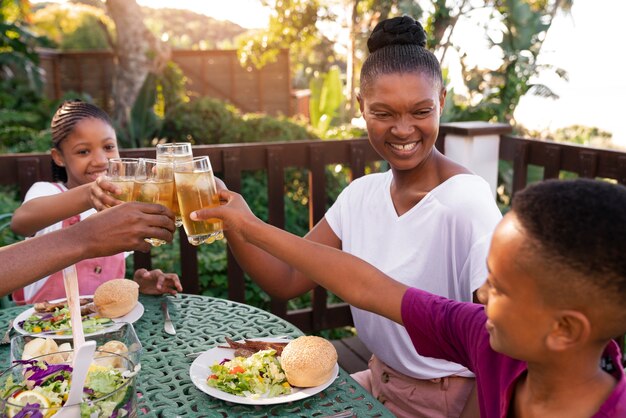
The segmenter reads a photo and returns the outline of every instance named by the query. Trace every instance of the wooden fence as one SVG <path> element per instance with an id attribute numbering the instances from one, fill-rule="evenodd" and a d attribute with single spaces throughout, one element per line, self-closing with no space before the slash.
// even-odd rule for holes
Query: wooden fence
<path id="1" fill-rule="evenodd" d="M 171 59 L 181 68 L 187 80 L 186 88 L 194 98 L 208 96 L 232 103 L 243 112 L 260 112 L 272 115 L 292 115 L 299 111 L 299 101 L 308 99 L 291 91 L 290 67 L 288 50 L 281 50 L 275 62 L 267 65 L 261 70 L 252 67 L 244 68 L 240 64 L 235 50 L 173 50 Z M 45 72 L 45 94 L 52 99 L 58 99 L 68 92 L 88 93 L 96 103 L 110 113 L 112 109 L 112 95 L 114 65 L 114 54 L 108 51 L 62 52 L 42 49 L 39 53 L 41 65 Z"/>
<path id="2" fill-rule="evenodd" d="M 325 166 L 332 164 L 341 164 L 351 168 L 352 178 L 363 176 L 367 164 L 381 159 L 364 138 L 339 141 L 300 141 L 284 143 L 260 143 L 202 146 L 194 147 L 194 155 L 209 155 L 214 170 L 233 191 L 240 191 L 243 171 L 262 170 L 267 174 L 269 223 L 282 228 L 285 224 L 285 210 L 283 202 L 285 170 L 291 167 L 304 168 L 309 171 L 309 203 L 310 225 L 314 224 L 324 216 L 327 193 L 325 181 Z M 521 190 L 527 183 L 528 166 L 535 165 L 543 167 L 543 178 L 557 178 L 562 171 L 577 173 L 581 177 L 613 179 L 626 185 L 626 153 L 501 135 L 500 140 L 500 159 L 513 163 L 513 191 Z M 287 311 L 285 302 L 272 300 L 271 311 L 286 319 L 306 333 L 352 324 L 352 320 L 348 306 L 344 304 L 327 305 L 327 292 L 319 287 L 313 291 L 312 307 L 305 309 Z M 50 157 L 46 154 L 14 154 L 0 156 L 0 184 L 18 184 L 23 196 L 33 182 L 40 180 L 50 180 Z M 186 292 L 195 293 L 199 292 L 197 249 L 188 244 L 184 236 L 180 239 L 181 279 Z M 245 303 L 245 285 L 243 272 L 229 251 L 228 258 L 228 298 Z M 501 126 L 492 128 L 483 126 L 474 128 L 452 124 L 443 124 L 437 146 L 442 150 L 445 146 L 445 136 L 449 133 L 468 137 L 502 132 Z M 154 156 L 154 149 L 135 149 L 122 151 L 123 156 Z M 150 254 L 135 253 L 136 267 L 149 267 L 151 260 Z"/>

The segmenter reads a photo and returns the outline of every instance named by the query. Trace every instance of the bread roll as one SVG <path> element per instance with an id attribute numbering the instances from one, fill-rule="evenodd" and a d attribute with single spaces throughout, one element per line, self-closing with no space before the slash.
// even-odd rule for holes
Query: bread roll
<path id="1" fill-rule="evenodd" d="M 116 318 L 127 314 L 134 308 L 138 301 L 138 290 L 139 286 L 134 280 L 120 279 L 114 279 L 101 284 L 96 290 L 94 294 L 94 303 L 100 316 L 110 318 Z"/>
<path id="2" fill-rule="evenodd" d="M 298 387 L 313 387 L 323 384 L 331 378 L 337 361 L 337 351 L 331 343 L 323 338 L 315 336 L 303 336 L 297 338 L 286 345 L 282 352 L 280 359 L 281 364 L 290 385 Z"/>
<path id="3" fill-rule="evenodd" d="M 25 344 L 22 354 L 22 360 L 29 360 L 39 356 L 39 360 L 43 360 L 50 364 L 56 364 L 61 363 L 65 360 L 62 355 L 58 354 L 59 348 L 56 342 L 50 338 L 36 338 Z"/>

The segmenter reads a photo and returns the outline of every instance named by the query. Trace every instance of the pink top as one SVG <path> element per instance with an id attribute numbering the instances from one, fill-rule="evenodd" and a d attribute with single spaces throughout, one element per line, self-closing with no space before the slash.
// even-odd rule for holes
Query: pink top
<path id="1" fill-rule="evenodd" d="M 494 351 L 489 344 L 489 335 L 485 327 L 486 317 L 483 305 L 453 301 L 411 287 L 404 295 L 401 309 L 403 321 L 417 351 L 422 355 L 449 360 L 464 365 L 476 375 L 481 418 L 506 418 L 510 408 L 513 390 L 518 378 L 527 371 L 527 364 Z M 611 341 L 605 349 L 604 356 L 609 359 L 614 366 L 611 373 L 618 382 L 612 393 L 592 418 L 626 417 L 626 381 L 621 363 L 620 350 L 615 342 Z"/>
<path id="2" fill-rule="evenodd" d="M 76 263 L 76 267 L 79 284 L 79 295 L 92 295 L 100 284 L 112 279 L 125 277 L 125 254 L 122 253 L 111 256 L 88 259 Z M 12 293 L 14 301 L 18 304 L 32 304 L 38 302 L 54 300 L 66 297 L 63 279 L 63 272 L 59 271 L 44 279 L 45 281 L 32 297 L 26 299 L 22 288 Z M 62 221 L 61 228 L 65 228 L 78 222 L 82 219 L 80 215 L 76 215 Z M 63 192 L 66 190 L 56 183 L 50 183 Z"/>

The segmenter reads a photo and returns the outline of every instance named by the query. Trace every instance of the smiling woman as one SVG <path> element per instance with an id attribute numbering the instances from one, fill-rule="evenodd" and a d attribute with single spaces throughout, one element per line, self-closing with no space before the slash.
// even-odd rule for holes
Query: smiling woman
<path id="1" fill-rule="evenodd" d="M 351 182 L 342 192 L 325 216 L 307 235 L 307 240 L 350 253 L 375 266 L 404 285 L 413 286 L 461 301 L 472 301 L 473 291 L 481 285 L 487 274 L 484 261 L 488 250 L 488 238 L 501 217 L 486 181 L 441 154 L 434 146 L 439 130 L 439 120 L 445 101 L 441 71 L 437 58 L 425 47 L 426 35 L 421 25 L 408 16 L 381 21 L 375 28 L 368 42 L 370 54 L 361 70 L 362 87 L 359 102 L 367 128 L 369 141 L 381 157 L 388 161 L 391 170 L 385 173 L 369 174 Z M 416 355 L 411 340 L 403 327 L 379 315 L 353 307 L 352 314 L 359 337 L 373 354 L 369 370 L 353 375 L 355 380 L 385 402 L 386 406 L 398 417 L 461 415 L 474 384 L 470 371 L 459 365 Z M 316 284 L 296 269 L 245 241 L 237 231 L 226 231 L 228 243 L 244 270 L 272 296 L 288 299 L 314 288 Z M 378 290 L 381 305 L 386 305 L 397 289 L 381 286 Z M 389 313 L 390 305 L 380 307 L 382 314 L 399 315 L 399 310 Z M 444 385 L 432 383 L 433 379 L 444 380 Z M 426 399 L 439 399 L 433 404 L 427 404 Z M 360 294 L 362 289 L 352 289 L 353 294 Z M 198 218 L 205 219 L 200 209 Z"/>

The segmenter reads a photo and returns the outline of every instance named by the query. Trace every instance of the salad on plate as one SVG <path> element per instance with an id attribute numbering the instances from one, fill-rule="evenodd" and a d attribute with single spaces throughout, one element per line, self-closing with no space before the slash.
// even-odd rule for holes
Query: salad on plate
<path id="1" fill-rule="evenodd" d="M 292 393 L 292 387 L 288 382 L 286 377 L 276 356 L 276 349 L 260 350 L 248 357 L 235 357 L 231 360 L 226 359 L 211 366 L 211 374 L 206 381 L 209 386 L 234 395 L 248 397 L 253 399 L 262 398 L 268 398 Z"/>
<path id="2" fill-rule="evenodd" d="M 47 312 L 41 313 L 35 312 L 19 324 L 26 333 L 35 334 L 50 331 L 62 331 L 71 329 L 70 313 L 66 304 L 62 307 L 57 307 L 51 312 Z M 112 323 L 111 319 L 91 314 L 82 315 L 82 321 L 84 333 L 88 334 L 99 331 L 106 325 Z"/>

